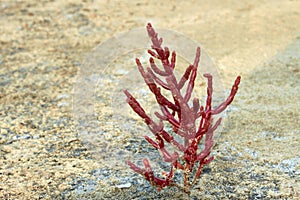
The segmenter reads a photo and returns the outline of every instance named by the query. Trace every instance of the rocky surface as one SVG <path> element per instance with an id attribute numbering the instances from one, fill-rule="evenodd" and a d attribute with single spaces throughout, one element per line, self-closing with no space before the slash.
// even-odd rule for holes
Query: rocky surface
<path id="1" fill-rule="evenodd" d="M 300 198 L 299 114 L 300 84 L 300 3 L 296 1 L 265 1 L 237 2 L 217 0 L 213 1 L 193 1 L 152 3 L 115 1 L 0 1 L 0 199 L 204 199 L 295 199 Z M 239 93 L 227 113 L 222 133 L 213 150 L 216 159 L 205 168 L 201 178 L 189 197 L 175 188 L 168 188 L 158 192 L 139 176 L 135 174 L 120 162 L 116 163 L 117 157 L 109 157 L 117 154 L 123 159 L 126 152 L 137 152 L 136 163 L 145 153 L 155 160 L 156 153 L 133 133 L 145 130 L 141 121 L 134 125 L 128 115 L 129 128 L 113 123 L 109 123 L 113 112 L 108 106 L 110 98 L 96 98 L 96 110 L 107 110 L 97 116 L 103 132 L 98 146 L 90 148 L 78 132 L 73 114 L 72 99 L 74 83 L 84 60 L 98 44 L 107 40 L 116 34 L 139 27 L 144 27 L 149 20 L 154 26 L 177 31 L 202 44 L 217 65 L 225 87 L 229 89 L 236 74 L 242 74 L 242 82 Z M 114 62 L 120 66 L 125 66 L 128 60 L 120 59 Z M 103 87 L 110 87 L 111 80 L 104 83 Z M 102 90 L 98 87 L 95 92 L 100 95 Z M 124 73 L 119 67 L 118 75 Z"/>

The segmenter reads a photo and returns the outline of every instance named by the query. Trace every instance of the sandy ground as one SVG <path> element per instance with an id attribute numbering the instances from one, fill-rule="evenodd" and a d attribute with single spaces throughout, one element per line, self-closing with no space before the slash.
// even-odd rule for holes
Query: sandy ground
<path id="1" fill-rule="evenodd" d="M 300 154 L 299 124 L 300 102 L 300 1 L 220 1 L 174 1 L 158 3 L 145 3 L 141 1 L 94 1 L 0 1 L 0 159 L 0 199 L 300 199 Z M 202 44 L 217 66 L 225 87 L 229 89 L 236 75 L 243 75 L 240 90 L 225 119 L 222 134 L 213 150 L 216 159 L 206 167 L 200 180 L 189 196 L 173 188 L 166 189 L 159 193 L 140 177 L 121 167 L 113 166 L 107 158 L 95 158 L 78 133 L 73 115 L 72 100 L 73 88 L 81 65 L 85 59 L 98 44 L 121 32 L 144 26 L 149 20 L 156 27 L 177 31 Z M 103 128 L 107 141 L 101 141 L 113 149 L 127 147 L 130 141 L 130 133 L 123 134 L 122 128 L 106 124 Z M 97 119 L 101 122 L 111 120 L 100 115 Z M 119 188 L 115 186 L 131 183 L 130 187 Z M 143 144 L 137 139 L 133 146 Z"/>

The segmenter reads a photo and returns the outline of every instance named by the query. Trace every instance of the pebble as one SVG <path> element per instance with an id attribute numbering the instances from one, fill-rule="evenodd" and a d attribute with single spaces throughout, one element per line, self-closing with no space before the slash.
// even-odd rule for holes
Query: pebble
<path id="1" fill-rule="evenodd" d="M 126 183 L 124 184 L 120 184 L 115 186 L 115 187 L 120 189 L 125 188 L 130 188 L 131 187 L 131 183 Z"/>
<path id="2" fill-rule="evenodd" d="M 5 129 L 1 129 L 0 132 L 2 134 L 7 134 L 9 132 Z"/>

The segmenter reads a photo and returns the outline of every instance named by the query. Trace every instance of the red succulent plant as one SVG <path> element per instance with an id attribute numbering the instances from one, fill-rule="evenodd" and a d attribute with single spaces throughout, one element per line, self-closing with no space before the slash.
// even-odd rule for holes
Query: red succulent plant
<path id="1" fill-rule="evenodd" d="M 135 98 L 125 89 L 124 92 L 127 97 L 127 102 L 131 107 L 145 122 L 155 138 L 154 140 L 147 136 L 143 136 L 153 147 L 159 151 L 165 162 L 170 163 L 170 171 L 167 173 L 163 172 L 163 177 L 156 177 L 147 158 L 143 159 L 144 168 L 139 167 L 130 161 L 126 161 L 131 169 L 145 177 L 145 179 L 158 188 L 159 192 L 163 187 L 170 186 L 175 186 L 180 188 L 189 194 L 191 188 L 200 176 L 203 166 L 211 162 L 215 158 L 210 155 L 213 144 L 213 133 L 221 122 L 221 117 L 213 123 L 213 116 L 222 112 L 233 100 L 237 92 L 241 77 L 237 77 L 232 87 L 231 92 L 227 99 L 213 110 L 212 105 L 212 95 L 213 91 L 212 80 L 213 78 L 211 74 L 206 74 L 202 75 L 207 79 L 207 97 L 205 106 L 200 106 L 199 99 L 195 98 L 191 100 L 191 95 L 193 91 L 197 74 L 197 70 L 201 54 L 200 47 L 197 48 L 194 63 L 189 65 L 180 79 L 176 78 L 174 73 L 176 60 L 176 54 L 174 50 L 170 55 L 169 47 L 162 47 L 163 38 L 158 38 L 157 34 L 149 22 L 147 26 L 147 31 L 152 43 L 151 50 L 147 50 L 151 56 L 149 60 L 150 67 L 144 68 L 138 58 L 136 58 L 136 63 L 139 71 L 145 82 L 155 97 L 160 107 L 160 112 L 154 112 L 159 122 L 155 122 L 145 111 Z M 183 170 L 183 187 L 174 181 L 175 170 Z M 165 147 L 165 143 L 168 143 L 176 148 L 178 152 L 169 152 Z M 173 129 L 171 133 L 166 131 L 164 127 L 164 122 L 169 123 Z M 161 91 L 162 88 L 170 92 L 172 99 L 168 99 Z M 156 64 L 154 59 L 160 60 L 162 66 L 160 69 Z M 183 138 L 183 142 L 176 141 L 175 134 Z M 199 149 L 201 140 L 205 140 L 203 149 Z"/>

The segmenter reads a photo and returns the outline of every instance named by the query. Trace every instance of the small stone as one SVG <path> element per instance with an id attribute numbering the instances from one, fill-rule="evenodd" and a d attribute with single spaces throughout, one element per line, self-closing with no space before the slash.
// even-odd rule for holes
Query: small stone
<path id="1" fill-rule="evenodd" d="M 0 132 L 2 134 L 7 134 L 9 132 L 5 129 L 1 129 Z"/>
<path id="2" fill-rule="evenodd" d="M 116 186 L 116 187 L 120 189 L 125 188 L 130 188 L 131 187 L 131 183 L 126 183 L 124 184 L 120 184 Z"/>
<path id="3" fill-rule="evenodd" d="M 5 153 L 10 153 L 11 152 L 11 148 L 8 146 L 4 145 L 0 150 L 4 152 Z"/>
<path id="4" fill-rule="evenodd" d="M 70 185 L 68 185 L 63 183 L 58 186 L 59 191 L 64 191 L 70 188 Z"/>

